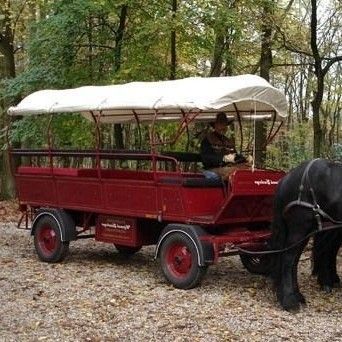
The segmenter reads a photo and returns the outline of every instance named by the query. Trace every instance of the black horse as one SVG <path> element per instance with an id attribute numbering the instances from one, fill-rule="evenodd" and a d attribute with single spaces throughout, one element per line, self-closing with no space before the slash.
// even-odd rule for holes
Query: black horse
<path id="1" fill-rule="evenodd" d="M 341 239 L 342 227 L 342 164 L 322 159 L 317 159 L 302 164 L 288 173 L 279 183 L 275 195 L 271 245 L 272 249 L 284 249 L 295 245 L 276 256 L 273 272 L 277 293 L 277 297 L 283 308 L 287 310 L 297 310 L 300 303 L 305 303 L 305 299 L 299 290 L 297 279 L 297 267 L 300 256 L 308 241 L 308 236 L 315 231 L 322 230 L 315 238 L 313 259 L 315 264 L 314 269 L 318 276 L 318 280 L 321 285 L 331 287 L 339 281 L 336 271 L 336 256 L 342 240 L 332 238 L 334 233 Z M 341 225 L 341 228 L 324 231 L 327 225 Z M 324 245 L 324 239 L 329 241 Z"/>

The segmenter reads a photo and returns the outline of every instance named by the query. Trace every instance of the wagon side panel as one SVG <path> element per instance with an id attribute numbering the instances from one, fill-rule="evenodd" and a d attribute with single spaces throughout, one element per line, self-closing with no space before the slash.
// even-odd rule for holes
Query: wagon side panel
<path id="1" fill-rule="evenodd" d="M 231 176 L 229 196 L 215 218 L 217 223 L 248 222 L 272 221 L 273 205 L 273 200 L 276 187 L 279 181 L 284 175 L 284 173 L 279 171 L 261 170 L 238 170 Z"/>
<path id="2" fill-rule="evenodd" d="M 19 200 L 22 202 L 28 203 L 32 205 L 38 205 L 43 204 L 53 206 L 56 204 L 56 189 L 55 184 L 52 178 L 47 176 L 40 176 L 40 177 L 28 175 L 16 175 L 16 184 L 18 195 Z"/>

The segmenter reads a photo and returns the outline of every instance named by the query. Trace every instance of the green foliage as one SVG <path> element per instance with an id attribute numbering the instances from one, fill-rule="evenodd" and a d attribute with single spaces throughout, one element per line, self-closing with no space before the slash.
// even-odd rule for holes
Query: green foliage
<path id="1" fill-rule="evenodd" d="M 276 140 L 272 144 L 268 146 L 267 153 L 267 166 L 271 168 L 288 170 L 296 166 L 305 160 L 312 159 L 313 155 L 312 146 L 312 132 L 311 123 L 303 123 L 296 126 L 290 131 L 283 130 L 278 135 Z"/>
<path id="2" fill-rule="evenodd" d="M 48 134 L 48 127 L 51 126 L 52 147 L 65 148 L 89 148 L 93 147 L 95 143 L 94 138 L 94 125 L 79 115 L 61 114 L 52 117 L 52 120 L 50 124 L 51 117 L 46 116 L 32 117 L 27 117 L 13 122 L 10 139 L 11 138 L 11 144 L 24 146 L 32 148 L 38 148 L 47 147 L 49 139 Z"/>
<path id="3" fill-rule="evenodd" d="M 342 144 L 333 144 L 331 150 L 331 158 L 335 160 L 341 161 L 342 163 Z"/>
<path id="4" fill-rule="evenodd" d="M 301 21 L 299 14 L 307 10 L 296 3 L 290 12 L 285 11 L 283 2 L 268 0 L 200 0 L 178 1 L 177 13 L 171 12 L 171 1 L 146 0 L 31 0 L 24 2 L 14 0 L 6 3 L 10 8 L 11 27 L 15 30 L 15 43 L 17 68 L 17 75 L 13 80 L 0 81 L 0 106 L 5 107 L 18 102 L 23 97 L 36 90 L 52 88 L 62 89 L 91 84 L 98 85 L 136 81 L 164 80 L 170 78 L 170 41 L 171 31 L 176 31 L 177 49 L 177 77 L 208 75 L 218 36 L 222 36 L 221 56 L 223 61 L 222 74 L 257 73 L 260 56 L 261 30 L 266 23 L 274 28 L 272 83 L 279 87 L 283 87 L 291 102 L 289 125 L 268 149 L 268 167 L 289 169 L 305 159 L 312 158 L 312 123 L 300 123 L 313 91 L 313 76 L 309 56 L 301 60 L 288 50 L 284 49 L 285 42 L 292 47 L 298 47 L 305 51 L 310 51 L 309 30 L 306 19 Z M 94 127 L 80 116 L 56 115 L 51 123 L 56 146 L 86 148 L 94 145 Z M 24 146 L 37 147 L 47 145 L 46 128 L 50 118 L 31 118 L 14 122 L 11 138 L 13 142 Z M 331 129 L 331 113 L 338 107 L 341 69 L 337 67 L 326 79 L 330 89 L 322 107 L 325 113 L 323 129 Z M 147 126 L 141 126 L 142 143 L 140 147 L 137 124 L 124 126 L 123 134 L 126 148 L 148 148 L 149 131 Z M 197 134 L 190 131 L 190 137 L 184 134 L 180 140 L 166 148 L 173 150 L 198 150 Z M 174 136 L 177 125 L 172 123 L 156 128 L 160 140 L 168 140 Z M 113 147 L 113 127 L 106 127 L 102 132 L 104 146 Z M 336 2 L 336 16 L 332 19 L 329 37 L 334 35 L 341 14 Z M 118 32 L 123 6 L 128 6 L 121 42 Z M 331 143 L 339 143 L 340 120 L 336 122 Z M 330 47 L 327 40 L 322 49 L 337 52 L 340 44 Z M 0 33 L 4 24 L 0 20 Z M 4 117 L 0 116 L 0 123 L 4 122 Z M 0 74 L 2 67 L 0 54 Z M 269 13 L 265 19 L 265 11 Z"/>
<path id="5" fill-rule="evenodd" d="M 28 117 L 21 120 L 14 121 L 11 128 L 10 140 L 13 145 L 25 146 L 29 146 L 35 148 L 46 146 L 48 140 L 46 134 L 47 134 L 46 127 L 48 126 L 49 118 L 45 116 L 44 118 L 38 117 Z"/>
<path id="6" fill-rule="evenodd" d="M 97 1 L 83 0 L 77 0 L 75 1 L 59 1 L 52 7 L 49 15 L 45 18 L 32 26 L 32 35 L 28 46 L 28 50 L 30 57 L 30 63 L 29 70 L 41 69 L 51 75 L 47 80 L 53 87 L 58 88 L 74 87 L 76 86 L 94 82 L 94 72 L 108 56 L 107 52 L 100 54 L 91 52 L 92 45 L 97 45 L 101 44 L 101 40 L 106 39 L 110 36 L 110 29 L 100 24 L 101 20 L 106 20 L 108 15 Z M 88 53 L 92 55 L 87 58 Z M 97 29 L 92 28 L 98 26 Z M 91 64 L 89 59 L 91 56 Z"/>

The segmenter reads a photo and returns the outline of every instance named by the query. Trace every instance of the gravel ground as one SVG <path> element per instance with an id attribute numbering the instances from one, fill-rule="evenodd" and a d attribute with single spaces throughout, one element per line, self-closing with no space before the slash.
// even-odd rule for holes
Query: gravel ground
<path id="1" fill-rule="evenodd" d="M 315 280 L 310 275 L 309 254 L 305 254 L 300 263 L 299 276 L 300 286 L 307 300 L 307 306 L 295 315 L 285 312 L 277 305 L 270 281 L 248 273 L 241 264 L 238 257 L 224 258 L 216 265 L 210 267 L 201 287 L 189 291 L 177 290 L 165 282 L 158 263 L 153 260 L 153 247 L 146 247 L 129 259 L 120 256 L 111 245 L 99 243 L 92 240 L 81 240 L 71 244 L 69 257 L 61 264 L 51 264 L 40 262 L 36 256 L 29 232 L 16 229 L 14 223 L 0 223 L 0 341 L 280 341 L 342 341 L 342 289 L 335 290 L 331 295 L 320 293 Z M 340 253 L 338 262 L 341 275 L 342 258 Z"/>

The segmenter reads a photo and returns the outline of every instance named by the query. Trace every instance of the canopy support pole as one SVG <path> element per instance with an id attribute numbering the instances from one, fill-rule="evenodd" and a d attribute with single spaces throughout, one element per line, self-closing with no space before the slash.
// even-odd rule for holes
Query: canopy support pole
<path id="1" fill-rule="evenodd" d="M 240 135 L 240 151 L 238 152 L 242 153 L 243 145 L 243 136 L 242 125 L 240 112 L 237 107 L 236 103 L 235 102 L 233 103 L 237 116 L 239 125 Z"/>
<path id="2" fill-rule="evenodd" d="M 155 139 L 155 125 L 158 113 L 158 111 L 156 110 L 154 110 L 154 114 L 151 128 L 150 133 L 151 152 L 152 156 L 152 168 L 155 178 L 156 168 L 156 144 L 157 146 Z"/>
<path id="3" fill-rule="evenodd" d="M 48 156 L 49 158 L 50 172 L 53 177 L 54 172 L 53 171 L 54 164 L 53 166 L 52 146 L 52 138 L 51 129 L 53 117 L 52 113 L 50 116 L 50 118 L 48 124 L 47 134 L 48 146 Z"/>
<path id="4" fill-rule="evenodd" d="M 187 138 L 186 149 L 187 153 L 189 151 L 190 139 L 190 135 L 189 131 L 188 122 L 186 121 L 186 130 Z M 183 120 L 186 120 L 186 114 L 185 114 L 184 110 L 181 110 L 183 118 Z"/>
<path id="5" fill-rule="evenodd" d="M 283 124 L 283 121 L 281 121 L 279 125 L 273 134 L 268 137 L 267 144 L 271 143 L 274 138 L 278 133 Z"/>
<path id="6" fill-rule="evenodd" d="M 252 172 L 256 171 L 255 170 L 255 165 L 256 147 L 256 103 L 254 99 L 254 110 L 253 131 L 253 155 L 252 168 Z"/>
<path id="7" fill-rule="evenodd" d="M 101 167 L 100 154 L 101 138 L 101 134 L 99 126 L 101 115 L 102 112 L 100 111 L 98 116 L 95 115 L 93 111 L 90 111 L 92 117 L 94 121 L 96 126 L 95 130 L 96 148 L 96 166 L 97 170 L 98 178 L 101 179 L 101 173 L 100 169 Z"/>
<path id="8" fill-rule="evenodd" d="M 132 110 L 134 116 L 137 123 L 138 132 L 139 136 L 139 148 L 141 151 L 142 143 L 142 139 L 141 126 L 140 121 L 138 115 L 135 110 Z"/>

